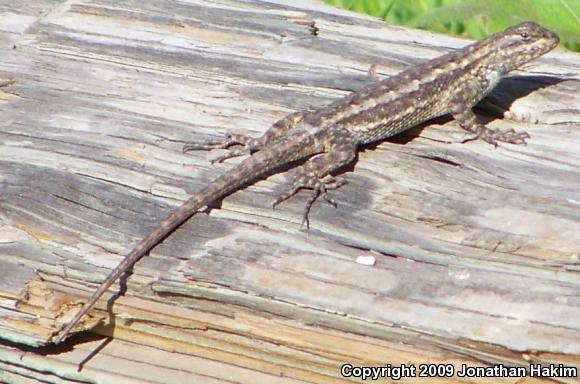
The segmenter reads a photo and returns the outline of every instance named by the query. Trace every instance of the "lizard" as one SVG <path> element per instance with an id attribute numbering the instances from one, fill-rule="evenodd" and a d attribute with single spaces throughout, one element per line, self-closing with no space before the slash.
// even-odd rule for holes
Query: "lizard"
<path id="1" fill-rule="evenodd" d="M 291 187 L 274 202 L 273 207 L 291 197 L 303 188 L 313 190 L 304 208 L 303 221 L 308 225 L 308 214 L 313 203 L 321 196 L 329 203 L 336 206 L 328 191 L 338 188 L 346 182 L 332 173 L 354 161 L 359 146 L 388 138 L 433 118 L 450 114 L 471 136 L 496 146 L 500 141 L 524 146 L 530 136 L 525 131 L 517 132 L 512 129 L 500 130 L 490 128 L 478 122 L 472 108 L 490 92 L 505 74 L 548 52 L 559 44 L 559 36 L 534 22 L 524 22 L 472 44 L 396 74 L 343 97 L 325 107 L 305 112 L 295 112 L 274 123 L 259 139 L 243 135 L 226 133 L 224 139 L 185 144 L 183 151 L 225 149 L 226 153 L 213 160 L 219 162 L 235 156 L 250 155 L 236 166 L 218 176 L 158 224 L 156 228 L 140 241 L 107 277 L 66 325 L 56 339 L 56 343 L 62 342 L 81 319 L 94 305 L 113 283 L 124 274 L 129 273 L 135 263 L 198 211 L 281 167 L 302 159 L 306 162 L 296 166 Z"/>

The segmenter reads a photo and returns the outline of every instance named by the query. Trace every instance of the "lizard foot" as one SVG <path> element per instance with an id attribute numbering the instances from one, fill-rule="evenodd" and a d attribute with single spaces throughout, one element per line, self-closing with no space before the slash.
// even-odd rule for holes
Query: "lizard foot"
<path id="1" fill-rule="evenodd" d="M 505 142 L 518 145 L 527 145 L 526 139 L 530 138 L 529 134 L 526 131 L 518 132 L 512 129 L 500 130 L 495 129 L 485 128 L 478 133 L 473 136 L 463 140 L 462 143 L 464 143 L 475 140 L 480 139 L 484 140 L 484 141 L 497 147 L 499 142 Z"/>
<path id="2" fill-rule="evenodd" d="M 477 136 L 483 140 L 497 147 L 498 142 L 505 142 L 518 145 L 526 145 L 526 139 L 530 138 L 529 134 L 525 131 L 517 132 L 512 129 L 501 130 L 491 129 L 488 128 L 480 132 Z"/>
<path id="3" fill-rule="evenodd" d="M 197 150 L 225 149 L 227 152 L 210 161 L 213 163 L 218 163 L 230 158 L 246 155 L 258 150 L 262 147 L 261 142 L 257 139 L 243 135 L 227 133 L 226 131 L 225 137 L 221 140 L 210 140 L 198 143 L 194 142 L 186 143 L 183 148 L 183 153 L 190 151 Z"/>
<path id="4" fill-rule="evenodd" d="M 329 175 L 319 178 L 311 174 L 305 174 L 301 173 L 295 177 L 292 188 L 286 193 L 280 196 L 273 204 L 273 209 L 280 203 L 288 199 L 297 193 L 300 189 L 313 189 L 312 193 L 310 197 L 307 201 L 304 209 L 303 216 L 302 225 L 306 224 L 308 229 L 310 224 L 308 216 L 311 208 L 317 199 L 321 196 L 325 199 L 325 201 L 336 208 L 338 204 L 329 196 L 328 191 L 336 189 L 345 184 L 347 180 Z"/>

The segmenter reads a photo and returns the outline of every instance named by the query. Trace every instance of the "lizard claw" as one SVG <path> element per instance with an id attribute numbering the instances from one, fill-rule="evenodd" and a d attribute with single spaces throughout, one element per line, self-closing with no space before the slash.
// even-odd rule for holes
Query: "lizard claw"
<path id="1" fill-rule="evenodd" d="M 259 140 L 249 137 L 243 135 L 233 134 L 226 132 L 224 138 L 221 140 L 208 140 L 204 142 L 194 142 L 186 143 L 183 148 L 184 153 L 194 150 L 201 150 L 224 149 L 228 152 L 210 161 L 213 164 L 222 162 L 227 159 L 240 156 L 246 155 L 260 149 L 262 145 Z"/>
<path id="2" fill-rule="evenodd" d="M 524 131 L 520 132 L 516 132 L 513 128 L 503 130 L 494 130 L 488 129 L 482 132 L 478 135 L 481 139 L 497 147 L 499 142 L 504 142 L 513 144 L 518 145 L 526 145 L 526 139 L 530 138 L 529 134 Z"/>
<path id="3" fill-rule="evenodd" d="M 475 140 L 480 139 L 492 145 L 497 148 L 498 146 L 498 142 L 504 142 L 513 144 L 518 145 L 527 145 L 526 139 L 530 138 L 529 134 L 526 131 L 518 132 L 511 128 L 504 130 L 499 130 L 486 128 L 477 134 L 473 136 L 467 138 L 461 141 L 461 143 L 464 143 Z"/>
<path id="4" fill-rule="evenodd" d="M 303 213 L 302 226 L 306 225 L 308 229 L 310 224 L 308 216 L 311 209 L 316 200 L 321 196 L 323 197 L 326 202 L 336 208 L 338 205 L 335 200 L 330 197 L 328 191 L 336 189 L 347 183 L 346 179 L 334 177 L 330 175 L 326 175 L 320 179 L 313 175 L 298 174 L 295 178 L 292 188 L 286 193 L 280 196 L 272 205 L 273 209 L 280 203 L 288 199 L 294 195 L 300 190 L 305 188 L 313 190 L 311 196 L 307 201 Z"/>

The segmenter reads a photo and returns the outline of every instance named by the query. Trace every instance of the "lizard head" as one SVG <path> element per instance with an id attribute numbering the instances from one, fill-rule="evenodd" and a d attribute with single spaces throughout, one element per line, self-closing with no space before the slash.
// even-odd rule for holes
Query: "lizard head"
<path id="1" fill-rule="evenodd" d="M 545 28 L 540 25 L 533 22 L 525 22 L 515 26 L 511 27 L 502 32 L 490 38 L 495 53 L 503 64 L 502 72 L 506 73 L 517 68 L 526 63 L 548 52 L 557 46 L 560 41 L 558 35 Z"/>

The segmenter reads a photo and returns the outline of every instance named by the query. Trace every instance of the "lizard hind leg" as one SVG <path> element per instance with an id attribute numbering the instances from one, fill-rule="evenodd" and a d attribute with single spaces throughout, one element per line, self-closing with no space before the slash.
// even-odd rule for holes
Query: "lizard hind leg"
<path id="1" fill-rule="evenodd" d="M 331 143 L 328 152 L 317 155 L 313 157 L 295 171 L 291 188 L 287 192 L 283 194 L 273 203 L 273 207 L 293 196 L 302 189 L 311 189 L 312 193 L 304 208 L 302 224 L 306 224 L 308 229 L 310 224 L 308 217 L 310 210 L 317 199 L 321 196 L 330 204 L 336 207 L 336 202 L 329 196 L 328 191 L 336 189 L 345 184 L 347 182 L 343 178 L 332 176 L 331 172 L 344 166 L 352 162 L 356 155 L 356 145 L 354 141 L 349 138 L 340 138 Z"/>
<path id="2" fill-rule="evenodd" d="M 303 119 L 303 112 L 295 112 L 274 123 L 260 138 L 255 138 L 244 135 L 226 132 L 224 138 L 220 140 L 210 140 L 203 142 L 194 142 L 186 143 L 183 148 L 183 152 L 198 150 L 225 149 L 226 153 L 212 160 L 212 163 L 221 162 L 227 159 L 250 154 L 274 143 L 288 131 L 295 126 Z"/>
<path id="3" fill-rule="evenodd" d="M 190 142 L 185 144 L 183 148 L 183 152 L 186 152 L 194 150 L 202 150 L 223 149 L 227 150 L 224 154 L 219 156 L 211 161 L 212 163 L 221 162 L 230 158 L 250 154 L 261 149 L 263 145 L 261 138 L 258 139 L 243 135 L 226 132 L 224 138 L 220 140 L 210 140 L 202 142 Z"/>

